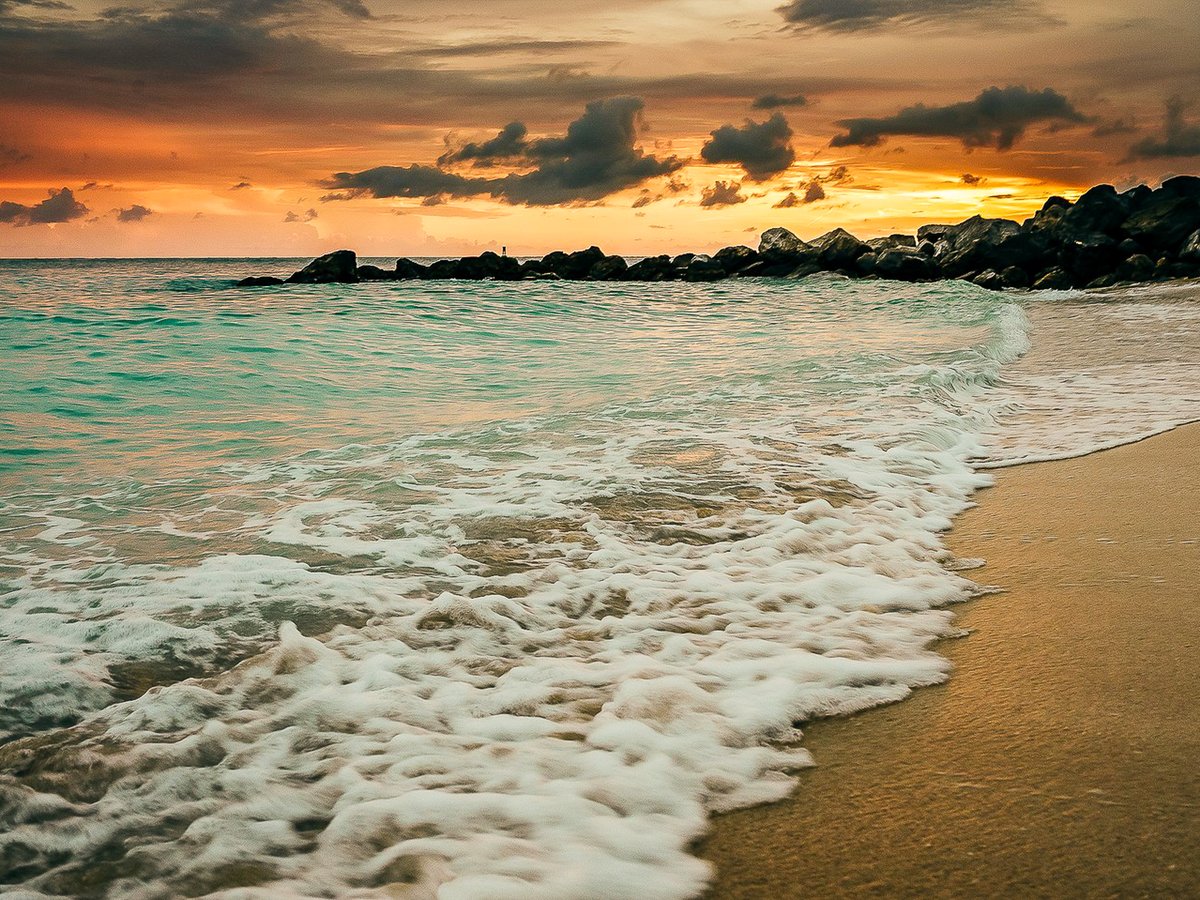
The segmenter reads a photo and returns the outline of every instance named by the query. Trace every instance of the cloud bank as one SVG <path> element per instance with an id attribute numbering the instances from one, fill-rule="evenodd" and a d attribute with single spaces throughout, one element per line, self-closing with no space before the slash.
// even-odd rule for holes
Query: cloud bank
<path id="1" fill-rule="evenodd" d="M 65 187 L 57 191 L 50 189 L 48 198 L 32 206 L 8 201 L 0 202 L 0 223 L 21 227 L 42 224 L 52 224 L 63 223 L 82 218 L 91 211 L 83 204 L 76 200 L 72 191 Z"/>
<path id="2" fill-rule="evenodd" d="M 743 126 L 725 125 L 712 132 L 710 140 L 702 147 L 701 156 L 705 161 L 716 164 L 729 163 L 741 166 L 751 180 L 758 182 L 765 181 L 789 168 L 796 158 L 791 142 L 793 132 L 782 114 L 776 113 L 764 122 L 758 124 L 748 119 Z"/>

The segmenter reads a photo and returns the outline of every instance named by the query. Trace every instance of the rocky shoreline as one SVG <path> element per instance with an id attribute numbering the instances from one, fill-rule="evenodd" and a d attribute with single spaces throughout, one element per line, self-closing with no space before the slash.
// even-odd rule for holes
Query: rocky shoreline
<path id="1" fill-rule="evenodd" d="M 356 253 L 345 249 L 320 257 L 288 278 L 250 277 L 236 283 L 240 287 L 402 280 L 558 280 L 654 282 L 670 281 L 713 282 L 735 277 L 799 278 L 820 272 L 913 282 L 961 279 L 992 290 L 1096 288 L 1125 283 L 1200 277 L 1200 176 L 1179 176 L 1166 180 L 1157 191 L 1143 185 L 1121 193 L 1109 184 L 1092 188 L 1073 203 L 1061 197 L 1050 197 L 1040 211 L 1023 223 L 976 216 L 956 225 L 924 225 L 913 235 L 898 234 L 864 241 L 840 228 L 807 242 L 782 227 L 764 231 L 758 249 L 743 246 L 727 247 L 710 256 L 691 253 L 643 258 L 630 265 L 624 257 L 607 255 L 597 247 L 571 253 L 555 251 L 542 258 L 522 261 L 490 252 L 459 259 L 443 259 L 426 266 L 402 257 L 392 270 L 357 263 Z"/>

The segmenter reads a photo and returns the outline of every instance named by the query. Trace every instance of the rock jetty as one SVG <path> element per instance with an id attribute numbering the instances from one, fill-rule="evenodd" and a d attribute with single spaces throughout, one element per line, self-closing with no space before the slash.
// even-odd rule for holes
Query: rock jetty
<path id="1" fill-rule="evenodd" d="M 806 242 L 784 227 L 764 231 L 757 249 L 745 246 L 727 247 L 712 255 L 690 253 L 649 257 L 632 262 L 594 247 L 574 252 L 555 251 L 540 259 L 520 260 L 487 252 L 474 257 L 439 260 L 427 265 L 401 257 L 393 270 L 358 264 L 354 251 L 342 250 L 320 257 L 286 279 L 256 276 L 236 283 L 243 287 L 398 280 L 556 280 L 656 282 L 669 281 L 710 282 L 733 278 L 799 278 L 820 272 L 835 272 L 851 277 L 920 282 L 959 278 L 989 289 L 1057 289 L 1106 287 L 1119 283 L 1200 277 L 1200 176 L 1177 176 L 1154 191 L 1143 185 L 1120 193 L 1111 185 L 1094 186 L 1074 202 L 1051 196 L 1039 212 L 1023 223 L 975 216 L 960 223 L 924 225 L 914 235 L 898 234 L 864 241 L 840 228 Z"/>

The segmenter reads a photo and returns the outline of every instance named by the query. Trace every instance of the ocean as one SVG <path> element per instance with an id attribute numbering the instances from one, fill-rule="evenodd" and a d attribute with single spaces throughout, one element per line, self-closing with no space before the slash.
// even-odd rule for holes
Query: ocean
<path id="1" fill-rule="evenodd" d="M 934 642 L 957 634 L 952 606 L 995 589 L 970 578 L 982 561 L 951 556 L 941 538 L 999 467 L 1089 453 L 1200 419 L 1200 288 L 1182 283 L 1084 293 L 990 293 L 962 281 L 917 285 L 816 276 L 798 281 L 731 280 L 714 284 L 396 282 L 236 291 L 233 278 L 298 269 L 294 260 L 0 261 L 0 888 L 27 897 L 361 897 L 675 900 L 701 893 L 710 872 L 690 851 L 712 813 L 786 797 L 811 759 L 801 740 L 805 722 L 895 701 L 951 675 Z"/>

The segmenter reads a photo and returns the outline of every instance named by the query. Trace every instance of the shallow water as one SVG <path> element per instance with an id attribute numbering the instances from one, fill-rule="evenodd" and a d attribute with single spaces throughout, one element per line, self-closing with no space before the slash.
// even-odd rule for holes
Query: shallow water
<path id="1" fill-rule="evenodd" d="M 979 592 L 939 539 L 995 464 L 1083 451 L 1200 416 L 1192 357 L 1196 316 L 1184 297 L 1001 296 L 958 283 L 918 286 L 827 279 L 706 285 L 403 283 L 234 291 L 227 279 L 252 271 L 287 271 L 288 262 L 0 263 L 0 554 L 0 882 L 47 894 L 160 897 L 230 891 L 239 896 L 686 897 L 702 889 L 708 870 L 687 851 L 711 811 L 782 797 L 796 768 L 810 764 L 797 725 L 899 698 L 948 674 L 930 642 L 955 632 L 948 605 Z M 1068 359 L 1053 349 L 1084 322 L 1088 336 Z"/>

